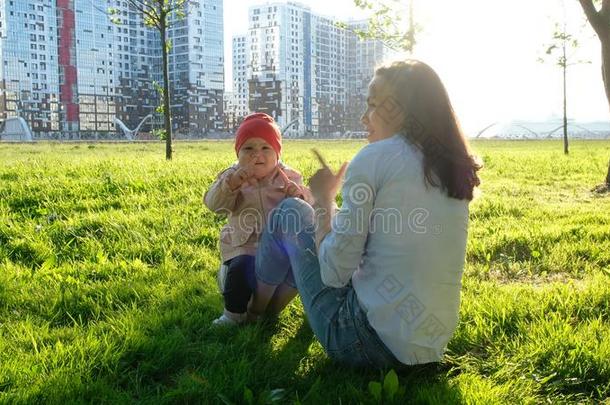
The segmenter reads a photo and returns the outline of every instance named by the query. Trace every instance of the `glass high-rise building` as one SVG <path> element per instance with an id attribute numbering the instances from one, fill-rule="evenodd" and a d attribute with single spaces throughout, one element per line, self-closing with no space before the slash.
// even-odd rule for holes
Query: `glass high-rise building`
<path id="1" fill-rule="evenodd" d="M 336 21 L 325 17 L 313 15 L 311 28 L 311 68 L 313 80 L 311 89 L 312 123 L 312 129 L 314 133 L 328 136 L 345 131 L 345 112 L 347 87 L 346 60 L 347 52 L 346 41 L 347 33 L 343 29 L 338 27 Z"/>
<path id="2" fill-rule="evenodd" d="M 172 47 L 169 60 L 171 88 L 173 125 L 180 133 L 194 135 L 222 129 L 224 125 L 223 118 L 224 67 L 223 0 L 200 0 L 187 3 L 186 17 L 180 20 L 173 20 L 169 35 L 172 42 Z"/>
<path id="3" fill-rule="evenodd" d="M 233 89 L 230 103 L 234 109 L 234 112 L 238 121 L 242 119 L 247 115 L 249 110 L 248 103 L 248 80 L 250 69 L 248 64 L 250 48 L 248 40 L 249 36 L 240 35 L 232 37 L 232 61 L 233 83 Z"/>
<path id="4" fill-rule="evenodd" d="M 250 112 L 265 112 L 273 116 L 286 129 L 285 136 L 333 136 L 350 131 L 358 131 L 363 128 L 359 120 L 365 104 L 367 86 L 376 66 L 382 62 L 389 50 L 378 40 L 361 41 L 355 33 L 355 29 L 365 29 L 367 22 L 348 22 L 346 29 L 339 27 L 336 20 L 315 14 L 306 6 L 294 2 L 282 3 L 277 2 L 249 8 L 248 35 L 233 38 L 233 91 L 237 110 L 244 115 Z"/>
<path id="5" fill-rule="evenodd" d="M 59 44 L 57 18 L 61 2 L 45 2 L 30 0 L 3 0 L 0 4 L 0 120 L 15 115 L 24 118 L 34 132 L 48 134 L 64 128 L 60 124 L 68 111 L 64 100 L 60 100 L 60 63 L 58 51 Z"/>
<path id="6" fill-rule="evenodd" d="M 162 83 L 162 76 L 160 66 L 160 40 L 156 31 L 145 26 L 141 13 L 136 10 L 125 1 L 117 0 L 108 2 L 116 11 L 116 17 L 119 23 L 112 26 L 114 32 L 113 55 L 108 55 L 113 61 L 114 72 L 118 72 L 116 87 L 117 118 L 128 127 L 134 129 L 147 115 L 154 115 L 154 120 L 148 121 L 143 130 L 149 132 L 154 122 L 156 129 L 162 126 L 162 118 L 155 111 L 161 100 L 154 83 Z"/>
<path id="7" fill-rule="evenodd" d="M 65 82 L 74 88 L 78 107 L 77 127 L 73 128 L 81 135 L 89 133 L 95 136 L 101 133 L 107 133 L 114 130 L 115 126 L 114 122 L 117 112 L 117 87 L 119 83 L 119 72 L 116 68 L 115 53 L 115 32 L 117 28 L 109 19 L 106 13 L 92 2 L 88 0 L 73 0 L 72 4 L 66 4 L 65 10 L 70 10 L 72 5 L 75 11 L 73 19 L 74 25 L 73 31 L 71 27 L 72 23 L 64 18 L 60 27 L 60 38 L 72 43 L 69 56 L 71 62 L 66 69 L 74 67 L 76 72 L 76 77 L 69 80 L 65 77 Z M 65 38 L 73 34 L 73 38 Z M 64 76 L 68 75 L 67 70 Z"/>
<path id="8" fill-rule="evenodd" d="M 241 95 L 247 94 L 249 111 L 264 112 L 274 117 L 281 127 L 287 128 L 283 133 L 287 136 L 299 136 L 313 133 L 313 108 L 312 104 L 311 23 L 312 17 L 310 9 L 302 4 L 291 3 L 272 3 L 261 6 L 254 6 L 249 9 L 249 27 L 246 41 L 248 46 L 248 58 L 246 62 L 248 66 L 247 88 L 242 90 Z"/>
<path id="9" fill-rule="evenodd" d="M 358 21 L 352 21 L 347 23 L 346 60 L 346 88 L 347 96 L 345 106 L 345 131 L 358 132 L 364 131 L 360 118 L 366 105 L 369 84 L 377 67 L 393 53 L 381 41 L 373 39 L 362 39 L 353 33 L 361 30 L 365 32 L 369 29 L 369 24 L 367 20 L 362 20 Z"/>
<path id="10" fill-rule="evenodd" d="M 1 0 L 0 5 L 0 119 L 16 116 L 23 117 L 37 137 L 84 138 L 115 136 L 117 131 L 116 118 L 132 129 L 148 114 L 156 115 L 152 122 L 161 127 L 161 117 L 154 112 L 161 99 L 154 83 L 162 84 L 160 41 L 157 31 L 145 26 L 141 14 L 125 0 Z M 173 22 L 169 34 L 173 44 L 169 62 L 172 100 L 172 121 L 175 130 L 184 135 L 199 135 L 222 128 L 223 88 L 224 81 L 222 0 L 187 1 L 186 19 Z M 107 15 L 109 7 L 116 9 L 118 24 Z M 151 124 L 147 124 L 142 130 L 151 131 Z"/>

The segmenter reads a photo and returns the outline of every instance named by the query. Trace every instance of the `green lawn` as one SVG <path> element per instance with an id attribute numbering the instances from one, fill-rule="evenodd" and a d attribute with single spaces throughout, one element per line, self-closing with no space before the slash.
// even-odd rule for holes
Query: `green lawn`
<path id="1" fill-rule="evenodd" d="M 217 173 L 236 159 L 230 142 L 177 143 L 174 162 L 165 162 L 163 144 L 0 144 L 0 403 L 71 402 L 142 403 L 263 403 L 275 396 L 280 403 L 378 403 L 375 392 L 387 372 L 349 370 L 329 361 L 312 335 L 297 299 L 273 326 L 250 325 L 236 330 L 209 326 L 222 309 L 222 300 L 214 281 L 219 262 L 217 243 L 223 220 L 205 209 L 200 198 Z M 481 195 L 471 206 L 471 221 L 459 327 L 448 348 L 446 361 L 438 367 L 417 367 L 399 374 L 399 388 L 395 390 L 390 373 L 382 401 L 401 403 L 526 403 L 599 402 L 610 398 L 610 195 L 596 195 L 589 190 L 604 179 L 610 152 L 610 141 L 573 142 L 571 156 L 563 156 L 561 143 L 554 141 L 479 141 L 472 146 L 484 160 Z M 318 166 L 308 150 L 315 144 L 335 168 L 355 154 L 363 142 L 285 142 L 284 161 L 309 177 Z"/>

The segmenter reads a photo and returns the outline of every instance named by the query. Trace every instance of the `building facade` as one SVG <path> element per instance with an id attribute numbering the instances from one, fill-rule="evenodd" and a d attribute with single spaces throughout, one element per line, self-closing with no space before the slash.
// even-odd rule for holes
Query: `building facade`
<path id="1" fill-rule="evenodd" d="M 346 71 L 346 56 L 348 51 L 346 46 L 347 32 L 343 29 L 338 27 L 335 20 L 319 16 L 312 16 L 311 44 L 311 68 L 312 84 L 310 101 L 312 114 L 312 133 L 327 136 L 337 135 L 345 131 L 345 113 L 347 80 Z"/>
<path id="2" fill-rule="evenodd" d="M 158 89 L 162 82 L 161 45 L 158 33 L 145 25 L 141 14 L 125 0 L 7 0 L 0 3 L 0 119 L 16 116 L 23 117 L 37 137 L 90 138 L 116 136 L 116 119 L 133 129 L 148 115 L 154 116 L 142 129 L 146 132 L 161 126 L 162 118 L 156 111 L 161 99 Z M 223 0 L 200 0 L 187 2 L 184 19 L 172 21 L 169 37 L 173 44 L 169 58 L 173 128 L 179 133 L 192 136 L 202 135 L 223 128 L 224 57 L 223 42 Z M 112 16 L 106 11 L 110 8 L 117 10 Z"/>
<path id="3" fill-rule="evenodd" d="M 124 1 L 117 0 L 108 2 L 115 9 L 117 24 L 112 24 L 110 29 L 114 30 L 113 52 L 107 56 L 113 60 L 114 69 L 118 76 L 115 85 L 115 93 L 117 109 L 116 118 L 132 129 L 137 127 L 142 120 L 152 114 L 153 119 L 147 120 L 142 132 L 151 132 L 153 127 L 158 128 L 162 126 L 162 117 L 154 112 L 161 101 L 160 95 L 154 83 L 162 83 L 160 44 L 160 40 L 156 31 L 145 26 L 141 13 Z"/>
<path id="4" fill-rule="evenodd" d="M 60 44 L 67 44 L 60 48 L 60 72 L 63 71 L 63 81 L 61 95 L 68 111 L 72 104 L 76 105 L 77 115 L 64 117 L 71 126 L 63 131 L 65 136 L 68 132 L 74 136 L 94 137 L 114 131 L 115 126 L 113 121 L 117 114 L 117 89 L 119 73 L 115 68 L 115 33 L 118 27 L 114 27 L 105 13 L 88 0 L 72 0 L 72 2 L 62 0 L 64 4 L 60 12 L 61 17 L 59 28 Z"/>
<path id="5" fill-rule="evenodd" d="M 237 95 L 230 91 L 225 91 L 223 95 L 223 107 L 224 129 L 230 133 L 234 132 L 242 121 L 244 116 L 238 113 L 238 102 Z"/>
<path id="6" fill-rule="evenodd" d="M 347 49 L 346 56 L 346 72 L 347 76 L 346 89 L 348 95 L 345 105 L 345 130 L 349 132 L 359 132 L 363 130 L 360 118 L 366 105 L 368 86 L 377 66 L 390 56 L 391 52 L 381 41 L 372 39 L 360 39 L 355 33 L 359 31 L 368 31 L 368 21 L 353 21 L 347 23 L 346 42 Z"/>
<path id="7" fill-rule="evenodd" d="M 366 22 L 348 23 L 346 29 L 339 27 L 336 20 L 312 13 L 308 7 L 298 3 L 289 2 L 267 4 L 250 8 L 248 32 L 246 36 L 238 36 L 233 39 L 233 90 L 240 115 L 244 116 L 251 111 L 265 112 L 273 116 L 285 130 L 284 135 L 296 137 L 308 136 L 319 137 L 337 136 L 347 131 L 361 130 L 359 119 L 365 102 L 368 83 L 375 67 L 385 58 L 386 49 L 380 41 L 370 40 L 360 41 L 354 31 L 356 27 L 363 28 Z"/>
<path id="8" fill-rule="evenodd" d="M 61 114 L 65 123 L 66 114 L 71 118 L 75 118 L 74 104 L 65 99 L 60 100 L 60 73 L 65 77 L 65 65 L 70 62 L 70 58 L 59 58 L 58 47 L 60 40 L 58 36 L 57 16 L 61 9 L 62 2 L 51 2 L 43 4 L 39 1 L 9 0 L 1 2 L 0 15 L 0 120 L 12 116 L 24 118 L 34 132 L 50 133 L 60 130 Z M 64 64 L 60 70 L 60 63 Z"/>
<path id="9" fill-rule="evenodd" d="M 224 55 L 223 22 L 223 0 L 200 0 L 190 2 L 184 18 L 172 21 L 169 37 L 172 42 L 172 48 L 169 58 L 173 125 L 179 134 L 193 136 L 223 129 Z"/>
<path id="10" fill-rule="evenodd" d="M 248 98 L 248 78 L 251 70 L 249 62 L 250 58 L 250 46 L 248 40 L 249 36 L 243 35 L 232 37 L 232 69 L 233 75 L 232 94 L 230 100 L 230 104 L 232 107 L 237 121 L 241 121 L 249 113 Z"/>

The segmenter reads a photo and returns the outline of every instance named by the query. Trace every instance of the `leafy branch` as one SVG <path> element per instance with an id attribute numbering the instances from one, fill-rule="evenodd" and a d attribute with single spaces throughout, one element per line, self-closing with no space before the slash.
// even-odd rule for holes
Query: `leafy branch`
<path id="1" fill-rule="evenodd" d="M 422 27 L 415 22 L 414 13 L 414 0 L 410 0 L 406 5 L 403 0 L 383 0 L 374 2 L 369 0 L 354 0 L 354 4 L 361 9 L 366 10 L 372 10 L 373 12 L 370 18 L 367 30 L 355 29 L 349 29 L 353 32 L 361 39 L 376 39 L 380 41 L 389 48 L 396 51 L 405 51 L 412 53 L 417 43 L 416 38 L 418 34 L 422 31 Z M 340 27 L 348 30 L 347 24 L 341 23 Z"/>

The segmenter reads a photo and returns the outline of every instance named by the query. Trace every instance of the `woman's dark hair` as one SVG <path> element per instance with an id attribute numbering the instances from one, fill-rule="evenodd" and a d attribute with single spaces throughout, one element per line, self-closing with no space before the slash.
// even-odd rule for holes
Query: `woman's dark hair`
<path id="1" fill-rule="evenodd" d="M 421 149 L 424 157 L 423 168 L 426 181 L 433 186 L 440 187 L 447 191 L 449 197 L 461 200 L 472 200 L 474 188 L 481 184 L 477 172 L 483 165 L 472 155 L 467 141 L 461 129 L 445 88 L 436 72 L 425 63 L 415 60 L 398 61 L 386 66 L 379 67 L 374 74 L 390 86 L 388 90 L 404 115 L 402 130 L 403 135 Z"/>

